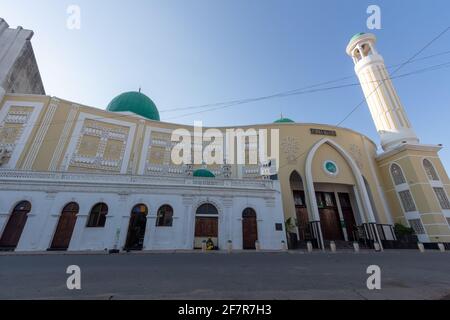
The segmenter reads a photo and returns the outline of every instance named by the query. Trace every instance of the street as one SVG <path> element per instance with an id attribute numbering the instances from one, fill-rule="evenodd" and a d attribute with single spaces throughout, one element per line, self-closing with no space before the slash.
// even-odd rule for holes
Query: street
<path id="1" fill-rule="evenodd" d="M 347 252 L 328 253 L 316 252 L 309 254 L 301 252 L 276 253 L 264 252 L 239 252 L 228 254 L 223 252 L 207 253 L 196 252 L 158 253 L 135 253 L 114 255 L 100 254 L 36 254 L 30 255 L 0 254 L 0 299 L 7 299 L 442 299 L 450 294 L 450 252 L 427 251 L 423 253 L 413 250 L 393 250 L 381 253 L 371 252 L 362 252 L 358 254 Z M 69 290 L 65 282 L 70 275 L 65 273 L 68 265 L 78 265 L 81 270 L 81 290 Z M 381 269 L 381 290 L 369 290 L 365 283 L 369 276 L 366 272 L 369 265 L 378 265 Z"/>

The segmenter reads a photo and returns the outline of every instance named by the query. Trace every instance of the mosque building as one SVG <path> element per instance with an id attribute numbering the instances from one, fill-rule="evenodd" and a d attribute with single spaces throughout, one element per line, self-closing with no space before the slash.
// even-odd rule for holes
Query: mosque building
<path id="1" fill-rule="evenodd" d="M 189 250 L 200 247 L 209 239 L 218 250 L 233 249 L 280 250 L 305 246 L 309 240 L 318 249 L 328 248 L 331 241 L 343 247 L 356 241 L 370 248 L 395 248 L 398 240 L 393 226 L 397 224 L 412 228 L 420 242 L 431 245 L 438 243 L 450 244 L 450 181 L 438 155 L 441 145 L 421 144 L 390 79 L 382 57 L 376 50 L 374 34 L 360 33 L 351 38 L 346 51 L 352 59 L 371 114 L 381 141 L 382 153 L 377 152 L 377 144 L 364 135 L 349 129 L 325 124 L 299 123 L 283 117 L 269 124 L 217 128 L 225 137 L 228 129 L 252 132 L 278 130 L 277 161 L 258 161 L 254 163 L 230 164 L 229 157 L 220 164 L 176 164 L 171 155 L 176 142 L 172 138 L 173 131 L 181 129 L 195 137 L 195 127 L 161 121 L 157 107 L 153 101 L 140 91 L 118 94 L 104 110 L 46 95 L 31 43 L 33 32 L 20 27 L 13 29 L 0 18 L 0 249 L 22 251 L 66 250 L 70 251 L 131 250 Z M 246 158 L 257 146 L 249 135 L 244 144 Z"/>

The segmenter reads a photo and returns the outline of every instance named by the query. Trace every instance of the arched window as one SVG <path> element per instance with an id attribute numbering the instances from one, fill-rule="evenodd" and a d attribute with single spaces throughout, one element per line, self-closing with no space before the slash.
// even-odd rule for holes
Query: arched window
<path id="1" fill-rule="evenodd" d="M 247 208 L 243 211 L 242 215 L 242 218 L 256 218 L 256 212 L 251 208 Z"/>
<path id="2" fill-rule="evenodd" d="M 293 190 L 303 190 L 303 184 L 302 179 L 298 172 L 294 170 L 291 174 L 289 179 L 291 188 Z"/>
<path id="3" fill-rule="evenodd" d="M 172 226 L 173 218 L 173 210 L 171 206 L 168 205 L 164 205 L 159 208 L 157 215 L 156 227 L 168 227 Z"/>
<path id="4" fill-rule="evenodd" d="M 209 203 L 204 203 L 206 204 L 202 204 L 196 211 L 196 214 L 199 215 L 218 215 L 218 213 L 217 208 L 213 205 Z"/>
<path id="5" fill-rule="evenodd" d="M 28 213 L 31 211 L 31 203 L 27 201 L 22 201 L 16 205 L 12 213 L 22 211 Z"/>
<path id="6" fill-rule="evenodd" d="M 423 163 L 424 168 L 429 180 L 438 181 L 439 181 L 439 178 L 432 163 L 427 159 L 425 159 L 424 158 Z"/>
<path id="7" fill-rule="evenodd" d="M 303 188 L 303 184 L 302 179 L 298 172 L 294 170 L 291 174 L 290 177 L 290 184 L 291 190 L 293 194 L 294 202 L 296 206 L 305 206 L 305 196 Z"/>
<path id="8" fill-rule="evenodd" d="M 108 206 L 104 203 L 98 203 L 91 209 L 87 224 L 87 227 L 104 227 L 106 222 L 106 216 L 108 213 Z"/>
<path id="9" fill-rule="evenodd" d="M 403 174 L 402 170 L 399 165 L 395 164 L 392 164 L 390 169 L 392 177 L 394 181 L 395 185 L 398 185 L 406 183 L 406 180 Z"/>

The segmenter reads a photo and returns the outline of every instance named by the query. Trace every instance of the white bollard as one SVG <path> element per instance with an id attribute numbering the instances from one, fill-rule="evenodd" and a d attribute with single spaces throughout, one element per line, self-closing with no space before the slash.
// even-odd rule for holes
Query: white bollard
<path id="1" fill-rule="evenodd" d="M 232 246 L 232 242 L 230 239 L 227 244 L 227 252 L 230 253 L 232 252 L 233 244 Z"/>
<path id="2" fill-rule="evenodd" d="M 336 252 L 336 245 L 334 241 L 330 241 L 330 246 L 331 252 L 334 252 L 332 253 Z"/>
<path id="3" fill-rule="evenodd" d="M 381 247 L 379 243 L 378 242 L 374 242 L 374 248 L 376 252 L 380 252 L 381 251 Z"/>
<path id="4" fill-rule="evenodd" d="M 287 246 L 285 241 L 284 240 L 281 242 L 282 248 L 283 251 L 287 251 Z"/>
<path id="5" fill-rule="evenodd" d="M 354 250 L 355 253 L 359 253 L 360 249 L 359 244 L 358 242 L 353 242 L 353 246 Z"/>
<path id="6" fill-rule="evenodd" d="M 260 249 L 260 243 L 257 239 L 255 242 L 255 247 L 256 251 L 260 251 L 261 247 Z"/>
<path id="7" fill-rule="evenodd" d="M 419 242 L 417 243 L 418 247 L 418 248 L 421 253 L 425 252 L 425 249 L 423 243 Z"/>
<path id="8" fill-rule="evenodd" d="M 307 251 L 308 253 L 312 253 L 313 249 L 313 246 L 311 242 L 309 240 L 306 245 L 307 245 Z"/>
<path id="9" fill-rule="evenodd" d="M 440 243 L 438 243 L 438 247 L 440 251 L 441 252 L 445 252 L 445 249 L 444 244 Z"/>
<path id="10" fill-rule="evenodd" d="M 206 252 L 206 240 L 203 240 L 202 242 L 201 249 L 203 252 Z"/>

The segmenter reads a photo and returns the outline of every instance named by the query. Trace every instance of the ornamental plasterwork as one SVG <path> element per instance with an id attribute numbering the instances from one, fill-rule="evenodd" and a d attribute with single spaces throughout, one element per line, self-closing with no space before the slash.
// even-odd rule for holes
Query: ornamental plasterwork
<path id="1" fill-rule="evenodd" d="M 361 149 L 355 144 L 351 144 L 350 147 L 350 153 L 352 156 L 359 169 L 361 170 L 363 169 L 362 154 Z"/>
<path id="2" fill-rule="evenodd" d="M 108 124 L 102 125 L 102 123 L 90 121 L 83 126 L 80 137 L 77 144 L 76 150 L 70 161 L 70 166 L 99 170 L 114 171 L 120 171 L 126 147 L 126 142 L 128 138 L 128 128 L 117 126 L 112 126 Z"/>
<path id="3" fill-rule="evenodd" d="M 282 151 L 285 157 L 285 158 L 289 164 L 295 164 L 297 159 L 299 149 L 299 143 L 297 138 L 293 137 L 287 137 L 282 140 L 281 145 Z"/>
<path id="4" fill-rule="evenodd" d="M 34 108 L 12 107 L 8 112 L 0 125 L 0 155 L 1 153 L 0 165 L 4 165 L 8 163 L 11 156 L 16 146 L 17 142 L 20 138 L 23 132 L 24 126 L 28 121 Z"/>

